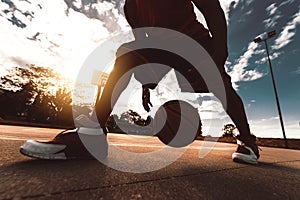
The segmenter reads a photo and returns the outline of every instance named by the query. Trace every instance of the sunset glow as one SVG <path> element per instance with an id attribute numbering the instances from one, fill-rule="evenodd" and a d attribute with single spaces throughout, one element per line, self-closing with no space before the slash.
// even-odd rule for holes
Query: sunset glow
<path id="1" fill-rule="evenodd" d="M 226 65 L 226 69 L 230 75 L 234 86 L 242 98 L 244 102 L 252 131 L 259 136 L 268 137 L 282 137 L 280 129 L 274 95 L 265 53 L 263 45 L 252 42 L 254 38 L 265 32 L 276 30 L 279 34 L 269 41 L 270 52 L 285 124 L 287 131 L 287 136 L 293 138 L 299 138 L 299 125 L 300 117 L 299 102 L 300 94 L 299 90 L 300 74 L 299 58 L 298 60 L 300 37 L 298 37 L 300 18 L 300 10 L 299 3 L 294 0 L 261 1 L 257 0 L 220 0 L 221 5 L 224 10 L 228 26 L 228 37 L 229 55 Z M 49 1 L 37 0 L 32 2 L 26 1 L 12 1 L 15 9 L 4 1 L 0 1 L 0 22 L 1 26 L 0 33 L 1 46 L 0 51 L 0 74 L 4 73 L 5 69 L 17 66 L 25 67 L 30 64 L 47 67 L 53 69 L 62 75 L 64 81 L 57 80 L 57 89 L 61 84 L 74 89 L 74 82 L 79 81 L 78 77 L 82 78 L 84 83 L 90 85 L 91 91 L 95 90 L 95 85 L 91 83 L 94 70 L 103 70 L 109 73 L 113 65 L 118 42 L 112 44 L 105 54 L 99 55 L 99 60 L 110 64 L 106 66 L 93 66 L 84 72 L 84 78 L 81 70 L 87 58 L 98 47 L 118 34 L 128 32 L 130 28 L 123 15 L 123 8 L 124 0 L 115 2 L 101 1 L 83 5 L 83 1 L 72 1 L 72 7 L 63 1 Z M 227 123 L 231 122 L 216 99 L 209 94 L 201 94 L 202 100 L 196 98 L 200 113 L 203 117 L 220 118 L 224 119 Z M 130 100 L 118 105 L 119 110 L 134 108 L 145 114 L 140 105 L 140 85 L 133 83 L 128 88 L 135 88 Z M 170 81 L 167 85 L 177 93 L 177 83 Z M 153 94 L 155 104 L 160 104 L 162 100 L 156 97 L 156 89 Z M 88 92 L 86 99 L 93 103 L 93 92 Z M 203 16 L 196 10 L 198 20 L 204 22 Z M 172 92 L 163 91 L 168 98 L 173 98 Z M 122 42 L 130 41 L 134 37 L 124 37 Z"/>

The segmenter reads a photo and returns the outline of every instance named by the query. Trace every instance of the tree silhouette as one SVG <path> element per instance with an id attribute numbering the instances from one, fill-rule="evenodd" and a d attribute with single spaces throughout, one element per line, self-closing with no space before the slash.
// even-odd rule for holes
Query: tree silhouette
<path id="1" fill-rule="evenodd" d="M 118 115 L 114 114 L 112 115 L 110 115 L 106 123 L 106 127 L 108 128 L 109 132 L 120 132 L 119 129 L 118 125 L 116 124 L 119 122 L 117 122 L 119 119 Z"/>
<path id="2" fill-rule="evenodd" d="M 151 116 L 148 116 L 147 119 L 143 119 L 138 113 L 132 110 L 129 110 L 121 114 L 120 118 L 116 120 L 116 132 L 125 133 L 130 133 L 140 135 L 153 135 L 153 129 L 152 125 L 153 119 Z"/>
<path id="3" fill-rule="evenodd" d="M 130 109 L 130 110 L 127 111 L 121 114 L 120 119 L 122 121 L 126 121 L 131 124 L 135 124 L 141 126 L 145 126 L 151 123 L 152 118 L 150 117 L 152 116 L 148 116 L 147 119 L 143 119 L 140 115 L 140 114 L 135 111 L 134 111 Z"/>
<path id="4" fill-rule="evenodd" d="M 71 124 L 73 123 L 72 112 L 72 104 L 71 106 L 72 100 L 72 96 L 71 91 L 67 91 L 67 89 L 65 88 L 61 89 L 61 88 L 56 92 L 55 96 L 52 96 L 51 100 L 53 103 L 52 107 L 53 106 L 55 110 L 55 121 L 60 124 L 63 123 Z"/>
<path id="5" fill-rule="evenodd" d="M 1 112 L 0 116 L 5 117 L 9 116 L 12 117 L 26 117 L 28 121 L 35 122 L 64 124 L 68 125 L 72 124 L 72 111 L 71 102 L 72 104 L 71 92 L 64 88 L 59 88 L 64 84 L 60 76 L 53 69 L 49 68 L 32 65 L 29 65 L 25 67 L 14 67 L 8 70 L 6 75 L 0 77 L 0 85 L 1 89 L 0 98 L 0 108 Z"/>
<path id="6" fill-rule="evenodd" d="M 226 137 L 233 137 L 234 135 L 234 131 L 236 128 L 234 124 L 228 124 L 224 125 L 223 129 L 222 127 L 223 135 L 221 136 Z"/>

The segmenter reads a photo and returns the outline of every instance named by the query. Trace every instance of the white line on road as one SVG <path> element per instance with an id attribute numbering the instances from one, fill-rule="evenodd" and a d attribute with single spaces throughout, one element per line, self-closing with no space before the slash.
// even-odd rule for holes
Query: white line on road
<path id="1" fill-rule="evenodd" d="M 12 140 L 16 141 L 14 140 L 21 141 L 28 140 L 25 138 L 10 136 L 0 136 L 0 139 L 3 140 Z"/>
<path id="2" fill-rule="evenodd" d="M 35 128 L 25 128 L 22 130 L 26 131 L 37 130 L 46 129 L 44 128 L 39 128 L 33 127 Z"/>

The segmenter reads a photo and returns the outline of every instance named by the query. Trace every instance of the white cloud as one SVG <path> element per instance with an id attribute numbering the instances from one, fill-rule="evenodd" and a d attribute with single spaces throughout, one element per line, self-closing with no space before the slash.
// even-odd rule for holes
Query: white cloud
<path id="1" fill-rule="evenodd" d="M 256 136 L 260 137 L 283 138 L 283 134 L 281 128 L 279 118 L 278 116 L 274 116 L 276 117 L 271 117 L 266 119 L 256 120 L 250 120 L 249 122 L 251 130 Z M 284 126 L 287 138 L 300 138 L 299 132 L 300 130 L 299 121 L 295 120 L 291 120 L 293 121 L 284 122 Z"/>
<path id="2" fill-rule="evenodd" d="M 229 76 L 230 75 L 235 88 L 237 88 L 237 86 L 238 85 L 234 84 L 240 81 L 250 81 L 255 80 L 262 77 L 264 75 L 263 74 L 255 70 L 247 70 L 247 68 L 249 65 L 249 59 L 253 57 L 254 54 L 256 54 L 256 49 L 258 45 L 257 43 L 251 42 L 251 44 L 250 42 L 246 51 L 245 51 L 243 55 L 242 55 L 236 60 L 234 65 L 229 72 Z"/>
<path id="3" fill-rule="evenodd" d="M 274 15 L 276 12 L 278 8 L 277 6 L 276 8 L 276 3 L 274 3 L 272 4 L 266 8 L 266 12 L 267 11 L 269 15 Z"/>
<path id="4" fill-rule="evenodd" d="M 231 0 L 220 0 L 220 3 L 223 10 L 225 14 L 225 15 L 228 22 L 228 17 L 230 9 L 230 6 L 233 1 Z M 237 2 L 239 1 L 235 1 L 235 5 L 237 5 Z"/>
<path id="5" fill-rule="evenodd" d="M 221 6 L 224 11 L 227 21 L 228 21 L 229 17 L 229 14 L 231 6 L 233 6 L 234 9 L 239 3 L 240 3 L 244 4 L 242 9 L 249 8 L 248 6 L 255 1 L 253 0 L 220 0 L 220 2 Z M 249 15 L 251 14 L 253 10 L 250 10 L 244 14 Z M 233 4 L 234 2 L 234 6 Z"/>
<path id="6" fill-rule="evenodd" d="M 221 105 L 220 101 L 214 100 L 209 100 L 207 101 L 203 101 L 201 105 L 198 109 L 201 117 L 201 119 L 205 120 L 220 119 L 224 119 L 227 117 L 228 117 L 226 113 L 223 108 L 222 103 Z"/>
<path id="7" fill-rule="evenodd" d="M 253 0 L 245 0 L 245 5 L 248 6 L 255 1 Z"/>
<path id="8" fill-rule="evenodd" d="M 0 8 L 3 10 L 9 9 L 9 8 L 8 4 L 7 4 L 2 1 L 0 3 Z M 1 16 L 1 15 L 0 14 L 0 16 Z"/>
<path id="9" fill-rule="evenodd" d="M 265 53 L 265 56 L 259 60 L 255 61 L 255 64 L 260 64 L 258 65 L 263 64 L 267 62 L 268 62 L 268 59 Z M 273 52 L 275 53 L 271 53 L 270 57 L 269 55 L 271 61 L 272 60 L 273 60 L 279 57 L 282 53 L 280 52 Z"/>
<path id="10" fill-rule="evenodd" d="M 295 0 L 288 0 L 283 2 L 278 6 L 280 7 L 284 5 L 293 3 Z"/>
<path id="11" fill-rule="evenodd" d="M 265 29 L 267 30 L 272 28 L 276 26 L 277 24 L 277 20 L 281 18 L 282 17 L 281 12 L 277 9 L 280 8 L 276 6 L 276 3 L 274 3 L 272 4 L 266 8 L 266 10 L 267 12 L 270 17 L 262 22 L 265 24 Z"/>
<path id="12" fill-rule="evenodd" d="M 282 16 L 278 14 L 279 15 L 276 15 L 263 21 L 263 22 L 265 25 L 265 29 L 267 30 L 275 27 L 277 24 L 278 22 L 276 21 L 282 17 Z"/>
<path id="13" fill-rule="evenodd" d="M 70 9 L 67 11 L 67 4 L 63 1 L 46 1 L 38 0 L 32 3 L 25 1 L 14 1 L 15 6 L 20 10 L 13 11 L 13 14 L 21 20 L 27 26 L 23 29 L 11 24 L 6 18 L 11 17 L 12 13 L 9 13 L 3 17 L 0 17 L 0 21 L 1 25 L 0 34 L 1 45 L 0 50 L 0 63 L 1 67 L 10 67 L 18 65 L 33 64 L 55 68 L 67 75 L 75 77 L 83 62 L 92 50 L 96 47 L 106 38 L 111 34 L 106 27 L 107 23 L 96 19 L 92 19 L 81 13 Z M 113 23 L 125 30 L 127 27 L 123 16 L 118 16 L 113 4 L 107 2 L 103 4 L 100 1 L 101 6 L 97 7 L 99 13 L 104 12 L 110 9 L 117 20 L 109 20 Z M 34 18 L 26 17 L 20 13 L 26 11 L 34 13 Z M 108 21 L 110 16 L 106 16 Z M 1 1 L 1 6 L 4 4 Z M 104 21 L 106 20 L 104 14 Z"/>
<path id="14" fill-rule="evenodd" d="M 255 70 L 249 70 L 247 71 L 243 74 L 242 81 L 251 81 L 261 78 L 264 74 L 259 72 Z"/>
<path id="15" fill-rule="evenodd" d="M 244 14 L 246 15 L 251 15 L 252 14 L 254 10 L 252 9 L 253 10 L 249 10 L 249 11 Z"/>
<path id="16" fill-rule="evenodd" d="M 275 40 L 275 44 L 272 47 L 272 48 L 277 50 L 282 48 L 289 44 L 289 43 L 293 41 L 293 37 L 295 36 L 296 32 L 296 30 L 295 30 L 297 26 L 300 22 L 300 11 L 293 16 L 291 21 L 287 23 L 287 24 L 280 33 L 279 37 Z"/>
<path id="17" fill-rule="evenodd" d="M 244 1 L 242 0 L 234 0 L 236 1 L 230 0 L 220 0 L 220 4 L 224 12 L 226 19 L 227 23 L 229 19 L 230 6 L 231 6 L 234 1 L 236 6 L 240 1 Z M 207 27 L 205 20 L 203 16 L 197 8 L 194 8 L 198 21 L 199 21 L 205 25 Z M 250 0 L 246 1 L 247 4 L 249 4 L 253 2 L 253 0 Z M 251 11 L 249 11 L 248 14 L 251 14 Z"/>

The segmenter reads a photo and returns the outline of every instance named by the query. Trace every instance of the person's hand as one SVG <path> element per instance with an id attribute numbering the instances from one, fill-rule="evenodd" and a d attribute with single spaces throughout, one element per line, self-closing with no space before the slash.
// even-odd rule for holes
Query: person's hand
<path id="1" fill-rule="evenodd" d="M 145 110 L 148 112 L 150 111 L 150 106 L 153 107 L 153 106 L 150 100 L 150 91 L 149 87 L 143 86 L 142 97 L 142 104 Z"/>

